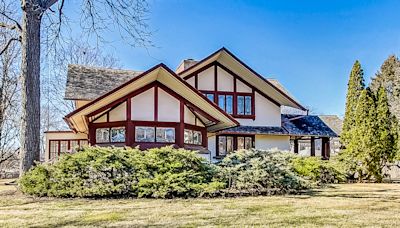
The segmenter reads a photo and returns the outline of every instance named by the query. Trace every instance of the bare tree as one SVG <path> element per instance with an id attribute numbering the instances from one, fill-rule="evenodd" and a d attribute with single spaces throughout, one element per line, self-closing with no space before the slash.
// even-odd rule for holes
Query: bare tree
<path id="1" fill-rule="evenodd" d="M 21 96 L 22 100 L 20 138 L 20 166 L 21 174 L 34 165 L 34 162 L 40 160 L 40 79 L 41 40 L 41 31 L 46 30 L 46 45 L 56 45 L 63 35 L 63 30 L 70 22 L 69 18 L 64 14 L 65 0 L 21 0 L 20 4 L 20 19 L 13 17 L 14 13 L 10 9 L 18 9 L 16 1 L 10 0 L 3 0 L 0 6 L 1 23 L 0 28 L 18 31 L 19 36 L 10 38 L 0 50 L 0 55 L 14 42 L 21 42 Z M 149 33 L 147 29 L 146 16 L 148 12 L 148 6 L 146 0 L 81 0 L 81 18 L 79 23 L 85 34 L 89 36 L 94 35 L 98 41 L 105 41 L 103 34 L 108 30 L 113 30 L 119 32 L 122 38 L 126 39 L 131 45 L 149 45 L 148 39 Z"/>
<path id="2" fill-rule="evenodd" d="M 15 43 L 10 43 L 9 47 L 6 49 L 0 57 L 0 135 L 0 169 L 1 173 L 6 170 L 15 169 L 17 164 L 18 154 L 18 134 L 19 104 L 18 106 L 19 92 L 18 81 L 20 52 L 18 45 Z M 10 31 L 4 32 L 0 32 L 0 43 L 3 43 L 13 36 L 14 32 Z"/>

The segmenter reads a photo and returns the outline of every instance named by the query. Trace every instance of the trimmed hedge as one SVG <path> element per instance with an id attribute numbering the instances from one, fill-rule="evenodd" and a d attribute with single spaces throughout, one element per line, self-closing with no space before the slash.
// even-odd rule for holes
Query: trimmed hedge
<path id="1" fill-rule="evenodd" d="M 286 194 L 295 193 L 321 184 L 342 182 L 345 178 L 339 168 L 333 163 L 315 158 L 302 158 L 286 152 L 259 150 L 240 150 L 225 157 L 218 165 L 210 164 L 194 152 L 170 147 L 157 148 L 144 151 L 134 148 L 120 148 L 86 147 L 77 153 L 63 155 L 59 160 L 52 164 L 40 164 L 23 175 L 19 182 L 22 192 L 30 195 L 60 197 L 137 197 L 160 198 L 215 196 L 255 195 Z"/>
<path id="2" fill-rule="evenodd" d="M 223 183 L 213 182 L 215 168 L 193 152 L 182 149 L 174 149 L 170 147 L 166 147 L 144 151 L 137 149 L 91 147 L 87 147 L 75 154 L 62 156 L 60 160 L 52 164 L 40 164 L 25 174 L 19 181 L 22 192 L 32 195 L 41 196 L 70 197 L 114 197 L 121 196 L 162 198 L 183 197 L 194 197 L 223 188 Z"/>
<path id="3" fill-rule="evenodd" d="M 291 161 L 291 165 L 294 171 L 305 178 L 313 182 L 318 185 L 330 184 L 335 183 L 342 183 L 346 181 L 346 174 L 344 166 L 334 158 L 328 161 L 317 157 L 306 157 L 294 156 Z"/>
<path id="4" fill-rule="evenodd" d="M 295 193 L 299 191 L 307 189 L 311 186 L 309 182 L 304 179 L 297 173 L 293 171 L 290 163 L 291 157 L 290 153 L 271 150 L 240 150 L 225 157 L 220 164 L 220 173 L 219 171 L 220 180 L 227 184 L 227 192 L 232 193 L 257 195 L 262 194 L 278 194 Z"/>

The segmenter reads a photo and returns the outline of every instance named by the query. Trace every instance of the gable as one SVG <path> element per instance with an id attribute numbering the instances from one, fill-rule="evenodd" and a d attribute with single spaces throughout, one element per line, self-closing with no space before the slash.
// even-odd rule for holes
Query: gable
<path id="1" fill-rule="evenodd" d="M 144 118 L 151 118 L 151 110 L 154 113 L 162 111 L 161 118 L 170 118 L 165 114 L 173 109 L 163 104 L 159 106 L 160 110 L 155 110 L 148 105 L 154 103 L 154 96 L 144 95 L 140 95 L 156 85 L 162 86 L 161 94 L 168 91 L 168 94 L 173 94 L 174 98 L 178 98 L 187 106 L 192 109 L 193 113 L 200 118 L 205 125 L 211 131 L 223 128 L 234 126 L 238 124 L 234 119 L 224 112 L 217 106 L 208 100 L 196 90 L 176 75 L 164 65 L 162 64 L 152 68 L 148 71 L 102 96 L 79 108 L 66 116 L 66 120 L 70 127 L 81 132 L 87 131 L 90 119 L 97 115 L 114 107 L 125 101 L 129 98 L 133 98 L 131 108 L 133 117 Z M 147 109 L 139 108 L 135 114 L 135 103 L 144 103 Z M 169 102 L 173 100 L 169 95 L 162 96 L 161 100 Z M 147 93 L 155 93 L 151 91 Z M 175 108 L 172 112 L 176 112 Z"/>
<path id="2" fill-rule="evenodd" d="M 235 56 L 225 48 L 221 48 L 221 49 L 212 54 L 194 65 L 179 73 L 180 76 L 185 79 L 188 79 L 212 65 L 217 63 L 224 67 L 229 67 L 228 72 L 230 71 L 230 73 L 238 76 L 256 89 L 260 93 L 268 96 L 278 104 L 287 106 L 303 110 L 307 110 L 303 106 L 298 103 L 294 98 L 290 96 L 256 72 Z"/>

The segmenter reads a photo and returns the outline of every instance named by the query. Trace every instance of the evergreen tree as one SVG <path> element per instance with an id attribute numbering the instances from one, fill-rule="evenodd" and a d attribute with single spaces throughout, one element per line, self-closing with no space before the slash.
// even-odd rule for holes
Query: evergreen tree
<path id="1" fill-rule="evenodd" d="M 354 167 L 359 179 L 361 180 L 365 179 L 369 179 L 371 176 L 371 164 L 374 165 L 371 155 L 373 155 L 376 148 L 376 132 L 377 126 L 376 119 L 375 104 L 372 92 L 368 89 L 366 89 L 361 92 L 354 114 L 354 126 L 349 130 L 350 135 L 348 143 L 345 152 L 348 156 L 354 163 L 356 166 Z"/>
<path id="2" fill-rule="evenodd" d="M 371 88 L 374 92 L 378 93 L 379 87 L 384 87 L 386 90 L 388 98 L 389 106 L 391 113 L 400 121 L 400 101 L 399 103 L 400 97 L 400 60 L 394 55 L 390 55 L 384 62 L 381 67 L 374 77 L 371 82 Z"/>
<path id="3" fill-rule="evenodd" d="M 390 112 L 386 90 L 384 87 L 380 87 L 376 96 L 376 139 L 374 140 L 376 144 L 374 147 L 375 149 L 371 155 L 371 161 L 369 165 L 370 171 L 375 177 L 376 181 L 381 182 L 383 177 L 382 172 L 382 168 L 389 162 L 393 161 L 397 150 L 395 141 L 396 137 L 396 131 L 391 128 L 396 128 L 394 123 L 393 117 Z"/>
<path id="4" fill-rule="evenodd" d="M 346 100 L 345 117 L 344 118 L 342 131 L 341 135 L 341 139 L 342 145 L 346 147 L 351 139 L 351 133 L 350 133 L 353 128 L 355 124 L 355 112 L 360 94 L 363 89 L 364 89 L 365 85 L 364 83 L 363 72 L 360 62 L 357 60 L 354 64 L 349 77 L 347 93 Z"/>

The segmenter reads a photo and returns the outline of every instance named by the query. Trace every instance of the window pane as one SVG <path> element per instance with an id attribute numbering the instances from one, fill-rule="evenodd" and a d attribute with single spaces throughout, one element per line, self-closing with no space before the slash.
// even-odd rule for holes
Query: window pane
<path id="1" fill-rule="evenodd" d="M 233 96 L 231 95 L 226 95 L 226 111 L 228 114 L 232 114 L 233 112 Z"/>
<path id="2" fill-rule="evenodd" d="M 202 145 L 202 135 L 200 131 L 193 131 L 193 143 L 197 145 Z"/>
<path id="3" fill-rule="evenodd" d="M 159 142 L 166 142 L 171 143 L 175 142 L 175 128 L 169 128 L 157 127 L 156 130 L 156 141 Z"/>
<path id="4" fill-rule="evenodd" d="M 227 152 L 230 153 L 228 152 L 233 152 L 234 150 L 233 141 L 234 143 L 233 139 L 234 141 L 233 137 L 227 137 Z"/>
<path id="5" fill-rule="evenodd" d="M 88 145 L 88 141 L 86 140 L 80 140 L 80 145 L 81 147 L 84 146 Z"/>
<path id="6" fill-rule="evenodd" d="M 225 95 L 218 95 L 218 105 L 221 109 L 225 110 Z"/>
<path id="7" fill-rule="evenodd" d="M 68 141 L 60 141 L 60 153 L 63 153 L 68 152 Z"/>
<path id="8" fill-rule="evenodd" d="M 252 100 L 251 96 L 245 96 L 245 115 L 251 115 L 252 113 L 252 108 L 251 110 L 252 104 L 251 100 Z"/>
<path id="9" fill-rule="evenodd" d="M 219 151 L 218 149 L 219 155 L 226 155 L 227 153 L 227 141 L 226 143 L 227 137 L 223 136 L 220 136 L 218 141 L 219 141 L 218 143 Z"/>
<path id="10" fill-rule="evenodd" d="M 113 127 L 115 128 L 111 128 L 111 142 L 125 142 L 125 127 Z"/>
<path id="11" fill-rule="evenodd" d="M 154 142 L 155 140 L 155 128 L 153 127 L 135 127 L 135 141 L 138 142 Z"/>
<path id="12" fill-rule="evenodd" d="M 214 94 L 205 94 L 208 99 L 214 102 Z"/>
<path id="13" fill-rule="evenodd" d="M 245 149 L 251 149 L 253 147 L 252 144 L 252 138 L 250 137 L 245 137 Z"/>
<path id="14" fill-rule="evenodd" d="M 237 148 L 238 150 L 243 149 L 244 149 L 244 137 L 237 137 Z"/>
<path id="15" fill-rule="evenodd" d="M 184 132 L 184 143 L 187 144 L 193 144 L 193 131 L 191 130 L 185 129 Z"/>
<path id="16" fill-rule="evenodd" d="M 70 150 L 68 151 L 73 152 L 75 152 L 78 147 L 79 149 L 79 144 L 78 140 L 71 140 L 70 143 Z"/>
<path id="17" fill-rule="evenodd" d="M 237 114 L 240 115 L 244 115 L 244 96 L 237 96 Z"/>
<path id="18" fill-rule="evenodd" d="M 58 141 L 50 141 L 50 159 L 53 159 L 58 157 Z"/>
<path id="19" fill-rule="evenodd" d="M 104 143 L 109 142 L 109 128 L 97 128 L 96 131 L 96 142 L 99 143 Z"/>

